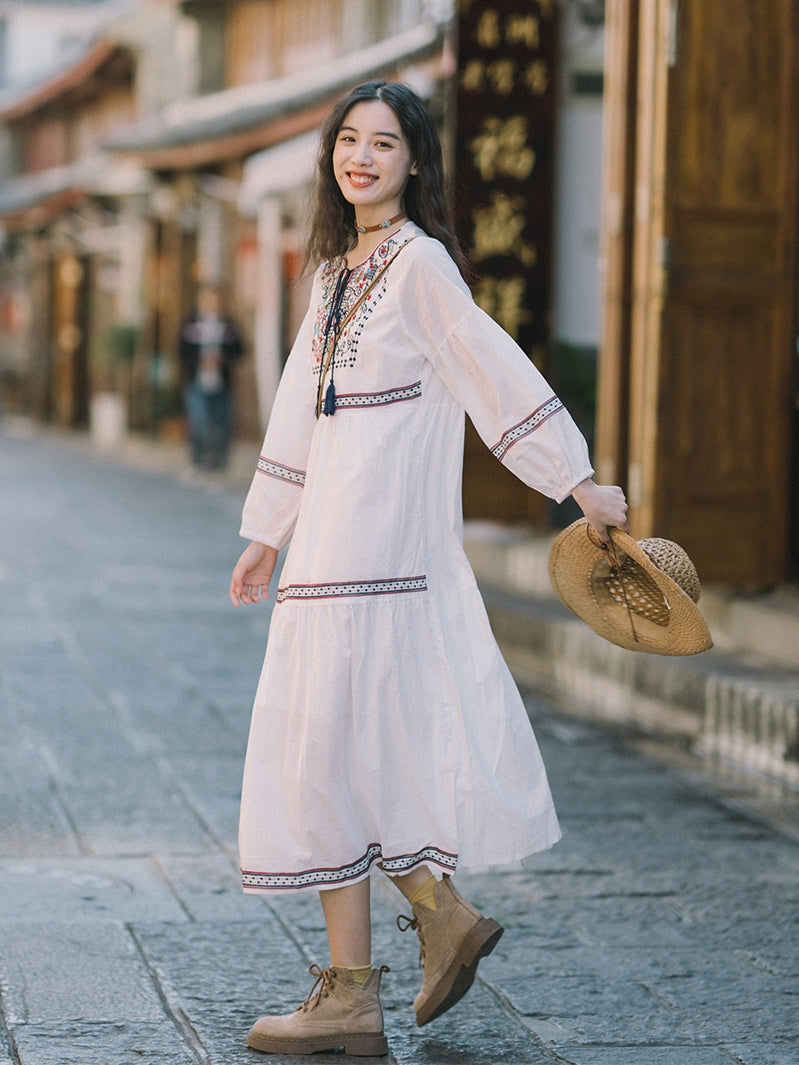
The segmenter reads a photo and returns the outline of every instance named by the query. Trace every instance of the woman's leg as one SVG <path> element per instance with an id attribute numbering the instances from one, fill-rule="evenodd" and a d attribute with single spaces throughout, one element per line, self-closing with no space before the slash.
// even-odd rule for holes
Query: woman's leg
<path id="1" fill-rule="evenodd" d="M 426 865 L 421 865 L 406 874 L 400 875 L 394 875 L 389 878 L 408 900 L 423 886 L 424 886 L 433 874 Z"/>
<path id="2" fill-rule="evenodd" d="M 400 917 L 397 922 L 401 930 L 414 929 L 419 936 L 424 973 L 423 986 L 414 1002 L 417 1024 L 421 1026 L 440 1016 L 460 1000 L 473 983 L 479 961 L 493 950 L 503 931 L 499 924 L 482 913 L 460 896 L 448 875 L 438 881 L 426 866 L 421 866 L 405 875 L 392 878 L 411 905 L 413 918 Z"/>
<path id="3" fill-rule="evenodd" d="M 345 1054 L 378 1057 L 388 1054 L 388 1047 L 383 1028 L 383 1015 L 379 1000 L 380 979 L 385 968 L 371 969 L 370 885 L 368 878 L 358 884 L 319 892 L 328 934 L 331 963 L 325 970 L 314 964 L 310 971 L 317 980 L 303 1005 L 289 1014 L 261 1017 L 254 1025 L 247 1038 L 248 1047 L 268 1053 L 310 1054 L 344 1047 Z"/>
<path id="4" fill-rule="evenodd" d="M 331 965 L 353 969 L 371 965 L 370 881 L 368 877 L 354 885 L 321 891 L 320 896 L 329 941 Z"/>

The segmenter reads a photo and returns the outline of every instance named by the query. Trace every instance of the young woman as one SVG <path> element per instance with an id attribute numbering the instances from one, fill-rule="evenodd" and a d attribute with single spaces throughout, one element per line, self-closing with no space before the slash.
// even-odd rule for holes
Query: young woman
<path id="1" fill-rule="evenodd" d="M 414 1004 L 420 1026 L 443 1014 L 470 988 L 479 960 L 493 949 L 503 929 L 464 900 L 453 887 L 453 872 L 513 864 L 555 843 L 560 835 L 543 764 L 521 699 L 499 652 L 462 546 L 461 473 L 465 409 L 495 456 L 530 486 L 559 501 L 571 494 L 604 540 L 609 526 L 626 527 L 626 504 L 621 488 L 595 485 L 584 439 L 547 383 L 508 335 L 475 305 L 458 269 L 461 259 L 444 197 L 440 143 L 430 113 L 409 87 L 376 81 L 359 86 L 337 104 L 323 130 L 308 256 L 318 263 L 308 312 L 285 368 L 243 517 L 242 535 L 251 541 L 234 569 L 230 591 L 234 605 L 256 603 L 266 596 L 278 552 L 290 539 L 254 709 L 244 775 L 240 835 L 244 891 L 319 890 L 331 955 L 303 1006 L 292 1014 L 258 1019 L 248 1037 L 249 1046 L 267 1052 L 303 1054 L 342 1047 L 350 1054 L 377 1055 L 387 1052 L 378 993 L 382 969 L 371 968 L 370 872 L 382 868 L 410 903 L 423 954 L 423 985 Z"/>

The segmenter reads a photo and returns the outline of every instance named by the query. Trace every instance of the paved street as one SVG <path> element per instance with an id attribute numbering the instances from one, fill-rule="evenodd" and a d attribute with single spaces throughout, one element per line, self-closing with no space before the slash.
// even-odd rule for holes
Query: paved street
<path id="1" fill-rule="evenodd" d="M 228 575 L 242 545 L 237 535 L 242 491 L 187 483 L 173 475 L 130 469 L 57 438 L 22 435 L 0 431 L 0 1065 L 228 1065 L 309 1060 L 248 1052 L 243 1037 L 258 1014 L 296 1007 L 310 988 L 307 965 L 327 958 L 317 898 L 253 899 L 239 891 L 235 848 L 239 786 L 252 697 L 260 668 L 268 618 L 265 607 L 234 611 L 227 598 Z M 394 923 L 401 899 L 384 881 L 376 885 L 376 962 L 392 966 L 382 981 L 387 1033 L 396 1065 L 796 1065 L 799 1055 L 799 844 L 718 800 L 701 779 L 643 755 L 624 737 L 572 719 L 531 698 L 530 709 L 548 767 L 566 838 L 526 870 L 464 879 L 462 889 L 507 928 L 469 997 L 442 1019 L 418 1031 L 410 1003 L 420 984 L 415 935 L 401 935 Z M 317 1062 L 370 1061 L 320 1054 Z"/>

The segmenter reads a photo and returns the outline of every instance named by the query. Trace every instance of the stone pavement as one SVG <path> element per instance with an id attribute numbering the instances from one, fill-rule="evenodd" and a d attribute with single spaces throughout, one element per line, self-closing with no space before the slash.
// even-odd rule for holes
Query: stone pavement
<path id="1" fill-rule="evenodd" d="M 253 1018 L 266 1011 L 292 1009 L 309 991 L 308 964 L 325 960 L 324 929 L 315 897 L 258 899 L 239 893 L 235 848 L 239 786 L 250 708 L 266 636 L 267 609 L 233 610 L 226 595 L 230 569 L 241 548 L 237 532 L 242 493 L 238 486 L 186 483 L 171 473 L 129 468 L 61 438 L 6 434 L 0 442 L 0 1065 L 231 1065 L 261 1061 L 369 1062 L 324 1054 L 308 1060 L 256 1055 L 242 1041 Z M 799 844 L 727 798 L 694 763 L 681 768 L 643 748 L 637 734 L 564 717 L 543 700 L 530 698 L 530 712 L 545 755 L 565 839 L 523 871 L 467 878 L 461 888 L 507 928 L 465 1002 L 423 1030 L 416 1029 L 410 1004 L 420 982 L 415 935 L 401 935 L 393 923 L 402 901 L 384 881 L 375 882 L 375 961 L 392 966 L 382 985 L 391 1060 L 401 1065 L 795 1065 L 799 1058 Z"/>

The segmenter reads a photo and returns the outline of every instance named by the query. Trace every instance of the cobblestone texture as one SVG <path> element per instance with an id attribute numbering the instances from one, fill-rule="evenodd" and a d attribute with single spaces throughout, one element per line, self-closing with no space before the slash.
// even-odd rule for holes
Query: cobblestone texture
<path id="1" fill-rule="evenodd" d="M 251 704 L 266 636 L 267 609 L 233 610 L 226 595 L 230 569 L 238 554 L 239 489 L 183 483 L 172 475 L 127 469 L 59 440 L 0 436 L 0 942 L 0 1065 L 230 1065 L 261 1060 L 242 1043 L 251 1021 L 264 1011 L 292 1009 L 309 990 L 308 964 L 325 960 L 325 931 L 316 897 L 260 899 L 241 895 L 236 872 L 235 841 L 240 779 Z M 410 1004 L 420 984 L 416 937 L 399 933 L 393 921 L 403 902 L 386 882 L 375 883 L 375 961 L 392 966 L 382 986 L 391 1061 L 401 1065 L 791 1065 L 799 1061 L 799 845 L 715 797 L 708 782 L 640 754 L 626 736 L 562 716 L 541 700 L 530 700 L 530 710 L 547 763 L 566 838 L 526 869 L 462 879 L 461 888 L 508 929 L 463 1004 L 419 1031 Z M 316 1055 L 314 1062 L 343 1065 L 343 1055 Z M 277 1065 L 309 1059 L 269 1056 Z"/>

